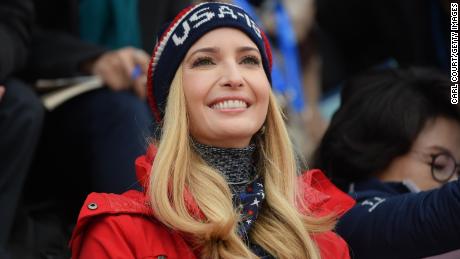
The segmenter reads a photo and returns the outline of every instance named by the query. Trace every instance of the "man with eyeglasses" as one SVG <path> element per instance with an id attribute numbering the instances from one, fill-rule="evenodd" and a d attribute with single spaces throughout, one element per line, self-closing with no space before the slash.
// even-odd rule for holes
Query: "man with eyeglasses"
<path id="1" fill-rule="evenodd" d="M 450 79 L 432 70 L 416 68 L 410 69 L 393 69 L 365 74 L 348 81 L 343 88 L 341 95 L 342 104 L 334 116 L 317 151 L 314 166 L 323 169 L 341 189 L 347 192 L 357 201 L 356 205 L 339 220 L 336 230 L 349 244 L 353 258 L 423 258 L 436 255 L 440 258 L 460 258 L 460 183 L 459 176 L 460 164 L 460 106 L 450 104 Z"/>

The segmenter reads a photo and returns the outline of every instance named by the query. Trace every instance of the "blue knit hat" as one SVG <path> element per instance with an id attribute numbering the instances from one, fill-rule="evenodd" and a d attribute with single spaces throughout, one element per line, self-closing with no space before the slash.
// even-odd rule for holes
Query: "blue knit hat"
<path id="1" fill-rule="evenodd" d="M 177 69 L 191 46 L 206 33 L 214 29 L 222 27 L 231 27 L 242 31 L 255 43 L 261 54 L 263 67 L 269 81 L 271 84 L 271 70 L 272 60 L 270 47 L 267 39 L 264 33 L 255 23 L 244 10 L 235 5 L 213 2 L 208 2 L 190 6 L 181 11 L 160 35 L 155 46 L 150 63 L 148 73 L 147 94 L 148 100 L 156 121 L 160 123 L 163 118 L 170 86 Z"/>

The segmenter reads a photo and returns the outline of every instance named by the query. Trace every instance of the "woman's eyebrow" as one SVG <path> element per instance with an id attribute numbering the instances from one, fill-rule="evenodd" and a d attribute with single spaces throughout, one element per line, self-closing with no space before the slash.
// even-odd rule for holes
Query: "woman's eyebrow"
<path id="1" fill-rule="evenodd" d="M 193 51 L 192 51 L 186 59 L 188 59 L 198 53 L 211 53 L 211 54 L 220 52 L 220 48 L 216 47 L 203 47 L 205 48 L 200 48 Z M 249 46 L 241 46 L 236 49 L 239 53 L 243 52 L 252 51 L 256 52 L 259 54 L 260 54 L 259 49 L 255 47 Z"/>
<path id="2" fill-rule="evenodd" d="M 219 48 L 215 47 L 206 47 L 204 48 L 200 48 L 195 50 L 189 55 L 190 57 L 196 54 L 197 53 L 203 52 L 206 53 L 216 53 L 220 51 Z"/>
<path id="3" fill-rule="evenodd" d="M 255 47 L 247 46 L 241 46 L 243 47 L 238 47 L 237 50 L 237 52 L 255 51 L 255 52 L 259 53 L 259 49 Z"/>

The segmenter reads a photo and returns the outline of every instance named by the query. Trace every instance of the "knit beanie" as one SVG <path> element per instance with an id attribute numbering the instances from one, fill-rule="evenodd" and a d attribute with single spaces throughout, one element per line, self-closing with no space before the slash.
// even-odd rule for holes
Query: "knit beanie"
<path id="1" fill-rule="evenodd" d="M 272 60 L 270 47 L 267 38 L 263 32 L 246 12 L 238 6 L 225 3 L 209 2 L 199 4 L 190 6 L 181 11 L 174 19 L 164 30 L 160 32 L 150 61 L 148 72 L 147 93 L 148 101 L 156 121 L 161 122 L 163 118 L 170 86 L 176 72 L 181 63 L 191 46 L 205 34 L 214 29 L 224 27 L 229 27 L 237 29 L 243 32 L 255 43 L 261 54 L 263 67 L 269 81 L 271 84 L 271 70 Z"/>

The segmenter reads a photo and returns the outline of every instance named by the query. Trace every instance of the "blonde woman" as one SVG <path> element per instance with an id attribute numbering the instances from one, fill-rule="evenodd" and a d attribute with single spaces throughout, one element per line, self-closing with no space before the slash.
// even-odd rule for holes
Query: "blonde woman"
<path id="1" fill-rule="evenodd" d="M 331 230 L 335 219 L 352 205 L 353 201 L 337 189 L 318 171 L 311 171 L 298 177 L 296 162 L 281 114 L 271 90 L 270 73 L 271 59 L 270 48 L 264 34 L 247 14 L 237 6 L 221 3 L 202 3 L 184 9 L 158 38 L 149 70 L 148 94 L 151 107 L 157 121 L 162 123 L 162 132 L 147 155 L 136 160 L 138 177 L 145 187 L 145 193 L 130 191 L 122 195 L 106 194 L 90 194 L 81 212 L 71 242 L 73 258 L 311 258 L 349 258 L 347 244 Z"/>

